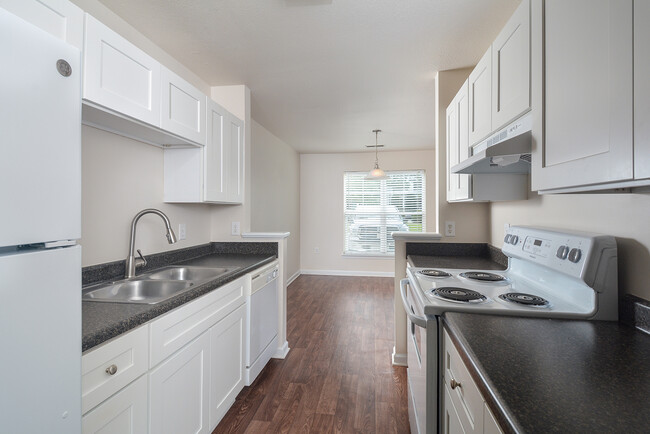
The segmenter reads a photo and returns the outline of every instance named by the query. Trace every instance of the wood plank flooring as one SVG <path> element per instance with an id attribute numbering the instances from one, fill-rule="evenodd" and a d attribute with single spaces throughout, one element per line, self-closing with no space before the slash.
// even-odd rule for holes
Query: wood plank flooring
<path id="1" fill-rule="evenodd" d="M 290 351 L 285 360 L 272 359 L 253 384 L 242 391 L 234 404 L 213 433 L 409 433 L 407 398 L 406 368 L 391 366 L 391 354 L 393 343 L 393 278 L 372 277 L 301 276 L 289 286 L 287 296 L 287 332 Z"/>

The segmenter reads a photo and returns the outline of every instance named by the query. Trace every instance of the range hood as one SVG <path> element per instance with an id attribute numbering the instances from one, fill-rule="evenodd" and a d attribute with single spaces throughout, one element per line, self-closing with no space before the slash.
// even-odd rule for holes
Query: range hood
<path id="1" fill-rule="evenodd" d="M 471 149 L 472 156 L 451 168 L 451 173 L 466 174 L 524 173 L 529 173 L 531 165 L 532 133 L 532 117 L 530 112 L 478 144 Z"/>

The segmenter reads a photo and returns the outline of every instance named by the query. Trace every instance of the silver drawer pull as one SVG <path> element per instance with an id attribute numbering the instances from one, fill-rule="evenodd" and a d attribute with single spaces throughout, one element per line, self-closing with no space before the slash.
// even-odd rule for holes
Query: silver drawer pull
<path id="1" fill-rule="evenodd" d="M 114 375 L 117 371 L 118 369 L 116 365 L 114 363 L 107 368 L 106 369 L 106 373 L 108 373 L 110 375 Z"/>
<path id="2" fill-rule="evenodd" d="M 456 387 L 461 387 L 461 383 L 456 381 L 457 380 L 451 379 L 450 384 L 452 390 L 458 388 Z"/>

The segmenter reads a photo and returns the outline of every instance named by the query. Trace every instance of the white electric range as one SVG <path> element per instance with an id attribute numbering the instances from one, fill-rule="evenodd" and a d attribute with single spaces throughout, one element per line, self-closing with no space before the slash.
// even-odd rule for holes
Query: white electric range
<path id="1" fill-rule="evenodd" d="M 504 271 L 426 268 L 407 266 L 407 279 L 401 280 L 401 295 L 408 318 L 408 357 L 409 417 L 412 433 L 435 433 L 440 430 L 439 417 L 440 389 L 439 377 L 441 329 L 439 317 L 446 312 L 457 312 L 551 318 L 601 320 L 618 320 L 617 250 L 615 239 L 610 236 L 519 226 L 512 226 L 507 229 L 502 250 L 508 258 L 508 267 Z"/>

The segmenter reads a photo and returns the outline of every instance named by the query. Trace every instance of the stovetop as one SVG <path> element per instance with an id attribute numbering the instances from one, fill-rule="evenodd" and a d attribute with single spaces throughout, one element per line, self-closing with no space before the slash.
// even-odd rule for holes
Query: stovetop
<path id="1" fill-rule="evenodd" d="M 452 269 L 437 269 L 432 273 L 426 272 L 432 268 L 408 267 L 409 281 L 416 282 L 425 314 L 439 315 L 445 312 L 466 312 L 539 317 L 586 318 L 593 316 L 595 305 L 595 293 L 589 287 L 587 291 L 567 282 L 575 292 L 580 292 L 580 297 L 570 297 L 557 294 L 540 284 L 510 269 L 504 271 Z M 483 280 L 469 278 L 475 275 Z M 438 277 L 431 277 L 426 274 L 433 274 Z"/>

